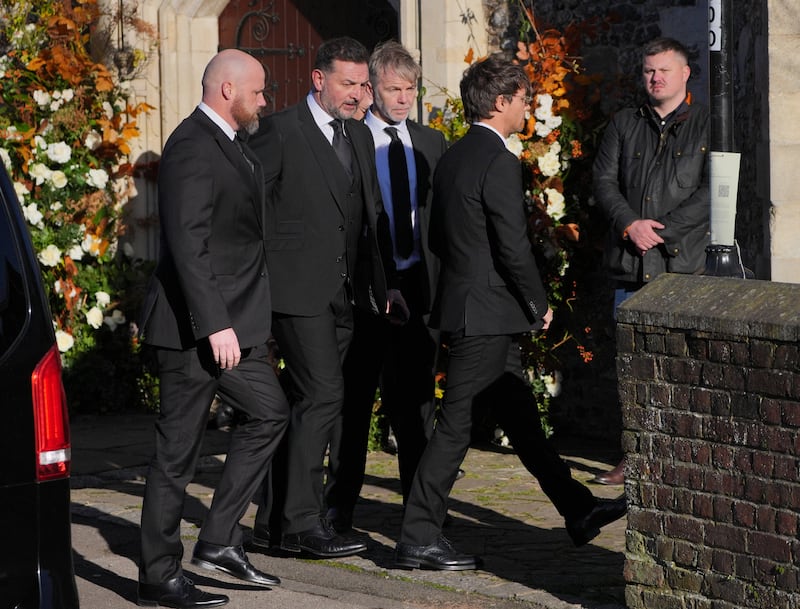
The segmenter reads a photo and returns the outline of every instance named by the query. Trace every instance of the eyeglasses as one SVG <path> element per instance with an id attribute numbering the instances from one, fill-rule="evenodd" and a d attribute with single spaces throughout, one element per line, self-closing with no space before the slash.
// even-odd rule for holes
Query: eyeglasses
<path id="1" fill-rule="evenodd" d="M 533 99 L 534 98 L 530 95 L 512 95 L 512 98 L 516 98 L 521 99 L 524 103 L 526 105 L 530 105 Z"/>

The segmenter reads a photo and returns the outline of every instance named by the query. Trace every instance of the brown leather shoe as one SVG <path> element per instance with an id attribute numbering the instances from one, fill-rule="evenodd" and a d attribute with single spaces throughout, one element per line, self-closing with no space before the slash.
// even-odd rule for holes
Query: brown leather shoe
<path id="1" fill-rule="evenodd" d="M 609 485 L 620 485 L 624 484 L 624 474 L 625 460 L 624 457 L 616 467 L 608 472 L 595 476 L 591 481 L 598 484 Z"/>

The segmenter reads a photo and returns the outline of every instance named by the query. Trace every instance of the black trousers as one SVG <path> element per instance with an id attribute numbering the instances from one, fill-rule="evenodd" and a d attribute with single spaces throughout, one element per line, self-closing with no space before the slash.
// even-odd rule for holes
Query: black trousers
<path id="1" fill-rule="evenodd" d="M 335 508 L 343 519 L 350 519 L 363 484 L 370 422 L 376 390 L 380 385 L 382 404 L 397 439 L 399 473 L 404 500 L 408 497 L 416 468 L 433 428 L 435 356 L 438 346 L 436 338 L 427 327 L 423 318 L 419 285 L 422 277 L 419 265 L 410 271 L 401 274 L 399 287 L 412 314 L 404 325 L 394 325 L 384 318 L 356 308 L 353 339 L 344 364 L 345 391 L 341 440 L 331 447 L 329 480 L 326 489 L 326 501 L 329 508 Z"/>
<path id="2" fill-rule="evenodd" d="M 289 428 L 285 439 L 286 461 L 285 470 L 279 471 L 277 465 L 271 473 L 272 485 L 265 483 L 266 491 L 256 517 L 256 522 L 260 524 L 275 520 L 273 512 L 282 508 L 282 534 L 288 534 L 308 530 L 317 525 L 324 511 L 324 458 L 329 445 L 337 443 L 342 427 L 342 406 L 344 399 L 344 385 L 342 366 L 353 333 L 353 309 L 347 288 L 344 284 L 330 304 L 319 316 L 303 317 L 277 314 L 273 315 L 273 332 L 286 366 L 282 374 L 287 374 L 291 410 Z"/>
<path id="3" fill-rule="evenodd" d="M 467 337 L 455 335 L 449 338 L 448 365 L 445 394 L 433 434 L 420 461 L 407 503 L 399 542 L 416 545 L 431 545 L 440 534 L 447 509 L 447 499 L 470 443 L 472 422 L 472 404 L 476 396 L 489 402 L 496 419 L 507 433 L 521 462 L 537 479 L 545 493 L 566 521 L 589 513 L 597 501 L 585 486 L 572 478 L 570 469 L 545 438 L 534 397 L 528 384 L 523 378 L 519 347 L 512 336 L 487 336 Z"/>
<path id="4" fill-rule="evenodd" d="M 288 402 L 268 361 L 266 344 L 243 350 L 240 364 L 235 369 L 219 372 L 211 360 L 210 348 L 183 351 L 163 349 L 154 349 L 160 385 L 160 410 L 155 426 L 155 452 L 147 476 L 141 523 L 141 558 L 139 576 L 140 582 L 156 584 L 180 575 L 183 547 L 180 537 L 180 526 L 186 487 L 193 478 L 210 406 L 217 393 L 223 401 L 248 415 L 232 432 L 224 469 L 199 535 L 200 540 L 221 545 L 241 545 L 243 541 L 239 524 L 287 427 L 289 412 Z"/>

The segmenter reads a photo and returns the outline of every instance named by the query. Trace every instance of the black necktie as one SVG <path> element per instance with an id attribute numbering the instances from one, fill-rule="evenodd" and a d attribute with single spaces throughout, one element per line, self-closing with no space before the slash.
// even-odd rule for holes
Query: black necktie
<path id="1" fill-rule="evenodd" d="M 332 145 L 342 165 L 351 179 L 353 175 L 352 168 L 352 154 L 351 143 L 344 133 L 342 121 L 337 119 L 330 122 L 330 125 L 333 127 L 334 133 Z"/>
<path id="2" fill-rule="evenodd" d="M 405 259 L 411 255 L 414 241 L 413 232 L 408 170 L 404 146 L 399 137 L 396 127 L 385 127 L 385 132 L 390 136 L 391 140 L 388 151 L 389 170 L 390 176 L 395 234 L 395 244 L 398 255 Z"/>
<path id="3" fill-rule="evenodd" d="M 254 172 L 254 165 L 253 161 L 249 158 L 245 152 L 241 141 L 238 135 L 236 135 L 233 140 L 235 145 L 246 161 L 250 168 L 251 172 Z"/>

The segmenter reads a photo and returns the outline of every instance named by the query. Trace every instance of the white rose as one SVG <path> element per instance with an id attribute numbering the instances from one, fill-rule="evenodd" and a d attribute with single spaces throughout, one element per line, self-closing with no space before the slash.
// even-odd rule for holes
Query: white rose
<path id="1" fill-rule="evenodd" d="M 83 249 L 78 245 L 74 245 L 68 250 L 67 254 L 72 260 L 76 261 L 80 261 L 84 254 Z"/>
<path id="2" fill-rule="evenodd" d="M 35 163 L 30 165 L 28 171 L 29 175 L 34 179 L 36 184 L 39 185 L 43 184 L 45 181 L 49 180 L 52 172 L 48 167 L 41 163 Z"/>
<path id="3" fill-rule="evenodd" d="M 30 192 L 26 185 L 23 183 L 15 181 L 14 184 L 14 189 L 18 199 L 21 203 L 23 200 Z"/>
<path id="4" fill-rule="evenodd" d="M 108 182 L 109 177 L 106 171 L 102 169 L 90 169 L 86 177 L 89 185 L 99 189 L 104 189 Z"/>
<path id="5" fill-rule="evenodd" d="M 35 90 L 33 93 L 33 98 L 36 103 L 41 107 L 48 106 L 51 102 L 51 97 L 49 93 L 45 91 L 41 90 Z"/>
<path id="6" fill-rule="evenodd" d="M 38 153 L 39 150 L 47 150 L 48 146 L 47 141 L 40 135 L 36 135 L 33 140 L 34 144 L 35 151 Z"/>
<path id="7" fill-rule="evenodd" d="M 67 102 L 71 101 L 74 97 L 74 93 L 73 89 L 66 89 L 60 92 L 63 100 Z"/>
<path id="8" fill-rule="evenodd" d="M 112 119 L 114 116 L 114 110 L 110 103 L 107 101 L 102 102 L 102 107 L 108 119 Z"/>
<path id="9" fill-rule="evenodd" d="M 101 310 L 97 307 L 93 307 L 86 313 L 87 323 L 95 329 L 99 329 L 103 322 L 103 315 Z"/>
<path id="10" fill-rule="evenodd" d="M 62 288 L 61 281 L 57 279 L 54 283 L 54 290 L 56 294 L 61 294 L 62 292 Z"/>
<path id="11" fill-rule="evenodd" d="M 549 216 L 555 220 L 560 220 L 565 214 L 565 200 L 563 194 L 557 190 L 552 188 L 546 188 L 544 191 L 547 201 L 547 212 Z"/>
<path id="12" fill-rule="evenodd" d="M 62 209 L 63 207 L 62 203 L 58 201 L 55 202 L 50 205 L 50 209 L 55 212 L 56 212 Z"/>
<path id="13" fill-rule="evenodd" d="M 110 295 L 103 291 L 97 291 L 95 295 L 97 306 L 104 309 L 109 305 L 110 301 Z"/>
<path id="14" fill-rule="evenodd" d="M 53 161 L 62 164 L 67 163 L 71 157 L 71 149 L 64 141 L 48 145 L 47 150 L 47 156 Z"/>
<path id="15" fill-rule="evenodd" d="M 11 158 L 7 150 L 3 148 L 0 148 L 0 160 L 1 158 L 4 166 L 5 166 L 6 170 L 10 172 L 12 168 Z"/>
<path id="16" fill-rule="evenodd" d="M 57 189 L 61 189 L 67 186 L 68 182 L 66 174 L 60 170 L 56 170 L 51 172 L 50 179 L 51 184 Z"/>
<path id="17" fill-rule="evenodd" d="M 43 250 L 39 252 L 38 257 L 39 261 L 44 265 L 50 267 L 56 266 L 61 261 L 61 252 L 58 247 L 53 244 L 50 244 Z"/>
<path id="18" fill-rule="evenodd" d="M 55 101 L 51 102 L 50 107 L 51 112 L 55 112 L 59 110 L 64 101 L 61 100 L 53 100 Z"/>
<path id="19" fill-rule="evenodd" d="M 123 313 L 119 310 L 115 309 L 110 316 L 106 316 L 103 320 L 106 325 L 113 331 L 117 328 L 116 327 L 125 323 L 126 319 Z"/>
<path id="20" fill-rule="evenodd" d="M 97 149 L 102 142 L 102 137 L 100 133 L 93 129 L 85 137 L 84 144 L 86 148 L 93 151 Z"/>
<path id="21" fill-rule="evenodd" d="M 39 211 L 35 203 L 30 203 L 30 204 L 22 208 L 24 216 L 29 223 L 33 226 L 40 227 L 42 223 L 43 218 L 43 214 Z"/>
<path id="22" fill-rule="evenodd" d="M 521 140 L 518 134 L 514 133 L 505 140 L 506 148 L 519 159 L 523 151 L 523 145 Z"/>
<path id="23" fill-rule="evenodd" d="M 74 340 L 72 336 L 62 330 L 57 330 L 55 334 L 56 336 L 56 340 L 59 351 L 63 353 L 71 349 L 74 344 Z"/>
<path id="24" fill-rule="evenodd" d="M 555 175 L 559 172 L 561 165 L 558 155 L 553 153 L 552 149 L 543 156 L 537 158 L 537 163 L 543 175 L 547 177 L 551 177 Z"/>

